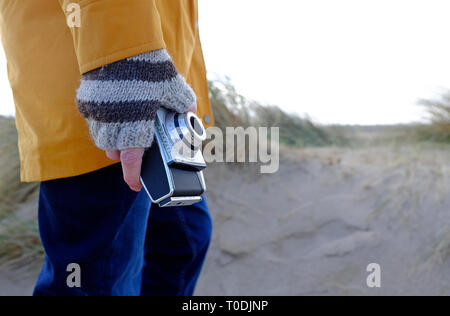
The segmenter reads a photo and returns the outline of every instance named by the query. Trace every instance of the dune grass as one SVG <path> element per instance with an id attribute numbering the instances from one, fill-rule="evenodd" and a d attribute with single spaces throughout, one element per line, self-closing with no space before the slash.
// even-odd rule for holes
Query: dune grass
<path id="1" fill-rule="evenodd" d="M 17 204 L 25 201 L 29 195 L 37 189 L 37 183 L 21 183 L 19 172 L 20 164 L 17 143 L 17 132 L 15 126 L 14 118 L 10 117 L 0 117 L 0 220 L 9 214 L 14 209 Z"/>
<path id="2" fill-rule="evenodd" d="M 44 253 L 40 239 L 36 219 L 27 219 L 29 220 L 20 219 L 15 216 L 11 216 L 8 220 L 1 222 L 0 227 L 0 269 L 5 267 L 12 268 L 17 268 L 33 264 L 39 264 L 43 261 Z"/>
<path id="3" fill-rule="evenodd" d="M 445 142 L 450 143 L 450 91 L 444 93 L 440 98 L 432 100 L 420 100 L 419 104 L 425 108 L 428 113 L 429 120 L 430 124 L 418 127 L 418 135 L 420 139 L 424 140 L 428 140 L 438 142 Z"/>
<path id="4" fill-rule="evenodd" d="M 295 114 L 285 112 L 277 106 L 269 105 L 263 105 L 255 101 L 246 98 L 238 93 L 228 77 L 215 81 L 209 81 L 210 98 L 216 119 L 216 125 L 224 130 L 227 127 L 247 127 L 251 126 L 260 127 L 280 127 L 280 142 L 284 145 L 294 147 L 309 147 L 339 145 L 337 146 L 347 145 L 350 141 L 347 133 L 347 129 L 335 126 L 322 126 L 315 124 L 308 118 L 303 118 Z"/>
<path id="5" fill-rule="evenodd" d="M 6 264 L 19 265 L 31 262 L 37 258 L 41 258 L 43 253 L 41 247 L 38 233 L 36 220 L 21 218 L 16 214 L 19 205 L 24 202 L 37 190 L 38 186 L 36 183 L 21 183 L 19 175 L 19 157 L 17 143 L 17 134 L 15 126 L 14 118 L 0 116 L 0 266 Z M 30 203 L 36 204 L 34 200 Z M 31 212 L 36 211 L 33 208 Z"/>

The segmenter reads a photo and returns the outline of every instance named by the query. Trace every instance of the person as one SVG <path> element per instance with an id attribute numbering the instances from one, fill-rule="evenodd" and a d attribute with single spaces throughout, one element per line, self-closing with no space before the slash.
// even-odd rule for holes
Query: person
<path id="1" fill-rule="evenodd" d="M 206 200 L 193 206 L 163 209 L 151 204 L 139 181 L 143 152 L 154 143 L 153 126 L 156 112 L 161 106 L 177 112 L 196 111 L 207 127 L 214 124 L 208 93 L 206 74 L 198 28 L 198 4 L 196 0 L 86 0 L 32 1 L 0 0 L 1 37 L 7 60 L 9 78 L 15 101 L 21 165 L 21 180 L 27 182 L 40 181 L 38 214 L 40 234 L 45 251 L 45 262 L 34 290 L 36 296 L 70 295 L 85 296 L 192 295 L 210 244 L 212 225 Z M 73 267 L 77 267 L 77 282 L 71 282 Z"/>

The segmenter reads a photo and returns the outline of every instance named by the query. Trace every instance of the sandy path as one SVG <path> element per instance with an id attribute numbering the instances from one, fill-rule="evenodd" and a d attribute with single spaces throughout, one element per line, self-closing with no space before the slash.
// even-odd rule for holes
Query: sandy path
<path id="1" fill-rule="evenodd" d="M 450 149 L 409 147 L 404 148 L 334 149 L 310 149 L 286 153 L 279 174 L 259 176 L 256 166 L 236 166 L 214 165 L 206 172 L 209 188 L 208 196 L 215 222 L 214 239 L 197 291 L 197 295 L 264 295 L 353 294 L 357 295 L 406 294 L 450 294 L 450 261 L 446 259 L 450 252 Z M 21 272 L 3 271 L 0 275 L 0 295 L 31 293 L 34 274 L 23 278 Z M 366 266 L 371 262 L 380 263 L 382 270 L 382 289 L 369 289 L 366 285 Z"/>
<path id="2" fill-rule="evenodd" d="M 273 176 L 258 176 L 246 171 L 243 179 L 240 168 L 227 169 L 220 166 L 208 176 L 215 223 L 214 243 L 197 291 L 198 295 L 261 295 L 352 294 L 356 295 L 405 294 L 450 294 L 450 265 L 446 257 L 450 252 L 450 150 L 407 148 L 375 148 L 358 150 L 330 149 L 305 150 L 290 154 L 290 162 L 283 164 L 279 173 Z M 382 270 L 382 289 L 369 289 L 366 284 L 367 266 L 371 262 L 380 263 Z M 216 176 L 226 180 L 215 183 L 211 179 Z"/>

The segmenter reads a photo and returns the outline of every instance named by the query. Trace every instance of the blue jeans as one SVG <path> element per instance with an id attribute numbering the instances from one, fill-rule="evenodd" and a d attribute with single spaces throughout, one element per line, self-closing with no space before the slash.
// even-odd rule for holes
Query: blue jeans
<path id="1" fill-rule="evenodd" d="M 132 192 L 122 179 L 121 164 L 117 164 L 85 175 L 41 183 L 39 203 L 39 228 L 46 255 L 45 262 L 35 288 L 34 295 L 39 296 L 55 295 L 100 296 L 134 296 L 171 295 L 188 296 L 192 295 L 207 252 L 211 237 L 212 225 L 207 205 L 205 201 L 189 207 L 179 207 L 162 209 L 152 204 L 143 189 L 140 193 Z M 80 287 L 69 287 L 67 281 L 74 270 L 67 269 L 71 263 L 79 266 Z"/>

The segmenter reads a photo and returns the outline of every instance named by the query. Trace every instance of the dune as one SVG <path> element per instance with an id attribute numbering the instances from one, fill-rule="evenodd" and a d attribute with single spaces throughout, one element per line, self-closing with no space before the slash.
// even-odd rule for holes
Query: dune
<path id="1" fill-rule="evenodd" d="M 207 198 L 210 204 L 214 223 L 214 235 L 209 254 L 197 288 L 196 295 L 450 295 L 450 289 L 450 211 L 450 166 L 449 161 L 450 147 L 428 144 L 416 145 L 411 144 L 402 146 L 373 146 L 356 149 L 340 148 L 283 149 L 279 173 L 262 176 L 256 164 L 212 164 L 206 172 L 208 187 Z M 0 268 L 0 295 L 30 295 L 38 270 Z M 369 288 L 366 283 L 367 275 L 366 268 L 371 262 L 381 265 L 381 288 Z M 21 208 L 21 213 L 34 217 L 36 201 L 34 195 Z"/>
<path id="2" fill-rule="evenodd" d="M 358 149 L 330 148 L 285 151 L 280 171 L 276 175 L 261 176 L 257 174 L 257 168 L 237 166 L 215 165 L 208 172 L 209 196 L 215 224 L 214 239 L 197 291 L 198 295 L 382 295 L 450 294 L 450 279 L 448 259 L 450 252 L 450 180 L 449 147 L 430 145 L 408 145 L 399 147 L 383 146 Z M 367 265 L 377 262 L 381 267 L 381 288 L 373 289 L 367 286 Z"/>

